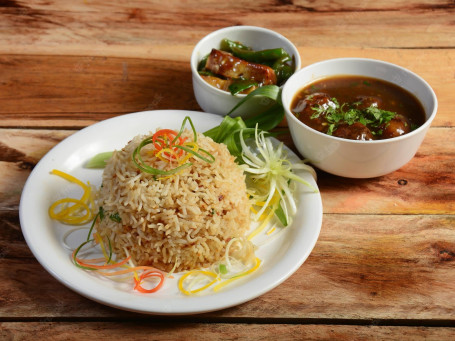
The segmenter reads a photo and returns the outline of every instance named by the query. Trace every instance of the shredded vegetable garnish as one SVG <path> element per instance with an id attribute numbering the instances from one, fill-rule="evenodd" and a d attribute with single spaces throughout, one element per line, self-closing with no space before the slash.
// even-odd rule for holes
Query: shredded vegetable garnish
<path id="1" fill-rule="evenodd" d="M 192 270 L 183 275 L 180 279 L 178 283 L 179 290 L 183 293 L 187 295 L 192 295 L 202 291 L 206 289 L 212 285 L 219 280 L 217 274 L 211 271 L 197 270 Z M 196 289 L 191 289 L 196 285 L 194 284 L 199 284 L 202 280 L 206 281 L 208 277 L 212 279 L 209 282 L 200 287 Z M 191 283 L 186 288 L 185 282 L 187 279 L 191 279 Z M 202 274 L 202 279 L 201 277 Z"/>
<path id="2" fill-rule="evenodd" d="M 221 125 L 204 133 L 216 142 L 226 144 L 230 152 L 246 173 L 247 194 L 252 204 L 251 209 L 257 227 L 248 236 L 231 238 L 226 245 L 224 257 L 209 268 L 188 271 L 181 276 L 178 282 L 178 288 L 184 295 L 195 295 L 209 289 L 216 293 L 233 282 L 254 272 L 260 267 L 262 262 L 255 254 L 255 250 L 262 242 L 253 244 L 251 240 L 265 230 L 264 236 L 268 241 L 275 238 L 284 231 L 278 226 L 289 226 L 297 210 L 297 205 L 294 195 L 298 183 L 304 184 L 316 193 L 318 190 L 296 173 L 301 170 L 311 173 L 315 179 L 317 175 L 311 166 L 299 161 L 291 161 L 283 147 L 283 143 L 277 144 L 270 139 L 271 134 L 262 129 L 271 129 L 279 123 L 282 117 L 282 108 L 279 102 L 279 89 L 275 87 L 262 87 L 249 95 L 264 96 L 277 101 L 262 118 L 244 121 L 240 117 L 233 118 L 226 116 Z M 95 206 L 93 192 L 89 183 L 85 183 L 61 171 L 53 170 L 52 173 L 80 186 L 84 192 L 81 199 L 65 198 L 54 202 L 49 209 L 50 217 L 66 224 L 80 225 L 92 222 L 85 240 L 73 250 L 66 242 L 69 232 L 64 235 L 64 245 L 73 251 L 71 257 L 74 264 L 80 268 L 117 281 L 130 280 L 133 284 L 133 289 L 141 293 L 154 293 L 161 289 L 166 278 L 170 278 L 178 264 L 167 274 L 151 266 L 136 266 L 125 248 L 125 259 L 117 259 L 113 252 L 110 238 L 93 231 L 97 220 L 108 218 L 121 224 L 122 220 L 118 212 L 106 213 L 100 206 L 96 215 L 94 211 Z M 196 131 L 190 118 L 185 116 L 179 132 L 169 129 L 161 129 L 143 140 L 133 152 L 132 159 L 139 170 L 155 175 L 157 180 L 170 177 L 191 166 L 194 158 L 210 163 L 215 161 L 215 157 L 199 146 Z M 112 152 L 97 154 L 86 167 L 103 167 Z M 146 163 L 146 153 L 150 153 L 154 157 L 169 165 L 169 170 L 154 168 Z M 93 247 L 97 247 L 103 256 L 99 258 L 87 258 L 83 255 L 91 252 Z M 193 134 L 192 140 L 186 135 L 182 136 L 187 121 L 190 125 Z M 252 121 L 257 122 L 254 129 Z M 271 117 L 278 112 L 278 117 Z"/>
<path id="3" fill-rule="evenodd" d="M 113 260 L 112 248 L 110 239 L 106 236 L 107 242 L 97 233 L 92 233 L 94 227 L 97 219 L 104 220 L 104 211 L 101 206 L 98 212 L 93 220 L 88 232 L 86 240 L 73 250 L 71 257 L 75 265 L 81 269 L 94 271 L 99 275 L 116 279 L 112 277 L 127 275 L 131 275 L 134 282 L 134 290 L 144 293 L 152 293 L 157 291 L 163 286 L 165 275 L 162 271 L 150 266 L 134 266 L 129 255 L 125 259 L 117 261 Z M 100 247 L 103 257 L 98 258 L 82 259 L 79 255 L 83 250 L 88 251 L 96 245 Z M 150 290 L 143 287 L 146 278 L 157 278 L 158 280 Z M 64 239 L 65 247 L 71 248 L 66 244 L 66 239 L 69 234 L 80 229 L 80 228 L 72 230 L 65 234 Z M 86 245 L 89 249 L 85 248 Z"/>
<path id="4" fill-rule="evenodd" d="M 244 238 L 232 238 L 228 243 L 226 247 L 225 256 L 222 260 L 214 264 L 210 269 L 200 270 L 194 270 L 186 272 L 180 279 L 178 285 L 180 291 L 187 295 L 193 295 L 208 289 L 216 283 L 219 283 L 212 288 L 216 292 L 232 282 L 245 276 L 257 270 L 261 264 L 261 260 L 254 255 L 254 248 L 253 244 Z"/>
<path id="5" fill-rule="evenodd" d="M 137 168 L 144 172 L 165 177 L 174 175 L 186 168 L 190 167 L 192 163 L 187 161 L 192 157 L 196 157 L 208 163 L 212 163 L 216 160 L 211 154 L 197 145 L 197 133 L 189 116 L 186 116 L 183 122 L 179 132 L 168 129 L 162 129 L 156 132 L 153 136 L 145 138 L 133 152 L 132 158 Z M 154 155 L 163 161 L 168 161 L 169 163 L 176 162 L 178 166 L 168 171 L 149 166 L 143 159 L 141 152 L 142 148 L 152 143 L 155 149 L 153 151 Z M 193 133 L 193 142 L 185 142 L 186 139 L 181 137 L 184 131 L 186 122 L 189 122 Z"/>
<path id="6" fill-rule="evenodd" d="M 293 194 L 294 188 L 293 184 L 296 182 L 302 183 L 317 193 L 317 190 L 301 177 L 294 173 L 297 170 L 302 170 L 310 172 L 316 178 L 316 173 L 312 167 L 303 163 L 293 163 L 288 159 L 281 143 L 275 148 L 271 139 L 265 136 L 265 131 L 260 132 L 256 129 L 254 142 L 256 143 L 252 148 L 246 144 L 242 134 L 239 135 L 242 148 L 242 153 L 241 157 L 245 165 L 244 171 L 247 175 L 247 182 L 249 185 L 247 191 L 254 204 L 258 209 L 255 215 L 256 220 L 261 222 L 257 229 L 250 234 L 249 239 L 251 239 L 264 229 L 275 215 L 284 226 L 289 225 L 297 210 L 297 206 Z"/>
<path id="7" fill-rule="evenodd" d="M 54 169 L 50 173 L 59 176 L 68 181 L 78 185 L 82 188 L 83 194 L 80 199 L 72 198 L 64 198 L 56 201 L 49 207 L 49 216 L 53 219 L 60 221 L 62 223 L 72 225 L 82 225 L 91 221 L 94 216 L 93 211 L 95 206 L 94 201 L 94 197 L 92 189 L 89 183 L 86 184 L 71 175 L 59 170 Z"/>
<path id="8" fill-rule="evenodd" d="M 135 284 L 134 290 L 135 289 L 140 292 L 145 293 L 153 293 L 157 291 L 161 288 L 164 283 L 164 275 L 162 272 L 158 271 L 144 271 L 141 275 L 137 281 L 136 277 L 135 280 L 134 278 Z M 145 278 L 149 278 L 150 277 L 157 277 L 159 280 L 159 282 L 154 288 L 150 289 L 146 289 L 142 287 L 142 283 Z"/>
<path id="9" fill-rule="evenodd" d="M 261 261 L 258 257 L 254 260 L 256 261 L 253 267 L 224 281 L 216 285 L 213 289 L 216 292 L 220 290 L 222 288 L 229 284 L 233 281 L 250 274 L 257 270 L 259 267 L 261 263 Z"/>
<path id="10" fill-rule="evenodd" d="M 97 154 L 88 161 L 85 165 L 86 168 L 104 168 L 106 165 L 106 161 L 110 159 L 113 153 L 114 152 L 110 151 L 108 152 L 104 152 Z"/>

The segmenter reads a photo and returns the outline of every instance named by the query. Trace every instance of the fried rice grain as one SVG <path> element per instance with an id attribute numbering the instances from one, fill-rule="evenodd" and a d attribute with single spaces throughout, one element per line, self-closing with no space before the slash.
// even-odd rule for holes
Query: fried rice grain
<path id="1" fill-rule="evenodd" d="M 244 236 L 250 225 L 250 206 L 246 192 L 245 177 L 242 170 L 234 161 L 226 146 L 215 142 L 202 134 L 198 134 L 198 145 L 214 156 L 216 161 L 210 163 L 194 157 L 189 160 L 193 165 L 172 176 L 162 178 L 139 170 L 132 160 L 132 153 L 146 136 L 137 136 L 120 151 L 115 151 L 104 170 L 102 184 L 97 196 L 97 203 L 105 211 L 105 218 L 97 223 L 96 228 L 101 236 L 109 238 L 114 253 L 120 258 L 129 255 L 136 265 L 150 265 L 167 272 L 175 267 L 175 272 L 208 267 L 224 256 L 226 246 L 231 238 Z M 142 150 L 141 154 L 145 162 L 152 167 L 162 169 L 170 169 L 177 167 L 154 156 L 150 149 L 154 147 L 150 145 Z M 192 140 L 192 132 L 185 131 L 184 136 Z M 118 214 L 119 219 L 109 219 Z"/>

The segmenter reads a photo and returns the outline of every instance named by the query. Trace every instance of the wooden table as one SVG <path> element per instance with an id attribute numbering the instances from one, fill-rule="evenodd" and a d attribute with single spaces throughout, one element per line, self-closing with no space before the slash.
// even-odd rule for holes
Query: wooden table
<path id="1" fill-rule="evenodd" d="M 86 0 L 61 2 L 5 0 L 0 3 L 0 339 L 35 339 L 53 340 L 85 339 L 190 339 L 203 340 L 226 339 L 392 339 L 411 340 L 425 338 L 437 340 L 455 339 L 455 104 L 455 4 L 453 0 L 367 1 L 232 1 L 120 1 Z M 321 235 L 312 254 L 296 273 L 277 288 L 256 299 L 233 308 L 201 315 L 172 317 L 142 315 L 113 309 L 86 299 L 63 286 L 44 270 L 32 255 L 23 239 L 18 218 L 18 206 L 23 185 L 33 167 L 50 148 L 79 129 L 104 119 L 131 112 L 158 109 L 200 110 L 193 96 L 189 59 L 193 45 L 206 34 L 222 27 L 242 24 L 268 27 L 290 38 L 299 49 L 304 65 L 335 57 L 371 57 L 399 64 L 421 75 L 434 88 L 439 100 L 438 113 L 417 155 L 403 168 L 386 176 L 366 180 L 344 179 L 318 171 L 324 213 Z"/>

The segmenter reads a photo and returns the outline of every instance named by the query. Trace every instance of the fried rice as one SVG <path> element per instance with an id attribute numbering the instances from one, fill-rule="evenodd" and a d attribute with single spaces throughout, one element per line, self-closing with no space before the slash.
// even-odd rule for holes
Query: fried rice
<path id="1" fill-rule="evenodd" d="M 198 145 L 214 156 L 215 161 L 210 163 L 195 157 L 190 158 L 191 166 L 172 176 L 162 177 L 140 171 L 132 160 L 132 153 L 146 136 L 137 136 L 120 151 L 116 151 L 108 162 L 103 174 L 102 185 L 97 195 L 97 203 L 105 211 L 105 217 L 97 223 L 96 228 L 100 235 L 109 239 L 114 253 L 120 258 L 130 256 L 135 265 L 149 265 L 165 271 L 181 271 L 208 267 L 223 257 L 227 243 L 231 238 L 244 236 L 250 225 L 250 206 L 246 192 L 245 177 L 241 168 L 236 163 L 225 145 L 216 143 L 202 134 L 198 134 Z M 177 166 L 161 160 L 152 153 L 153 144 L 142 149 L 141 154 L 145 162 L 152 167 L 166 170 Z M 193 134 L 186 130 L 183 135 L 192 140 Z"/>

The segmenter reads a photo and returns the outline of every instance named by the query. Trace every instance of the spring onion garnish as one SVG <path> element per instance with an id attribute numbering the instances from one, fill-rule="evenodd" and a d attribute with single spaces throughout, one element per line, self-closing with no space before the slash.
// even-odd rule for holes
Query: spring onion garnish
<path id="1" fill-rule="evenodd" d="M 94 196 L 91 187 L 89 183 L 86 184 L 74 177 L 64 172 L 54 169 L 51 174 L 57 175 L 72 183 L 79 185 L 84 191 L 82 196 L 80 199 L 72 198 L 64 198 L 56 201 L 49 207 L 49 216 L 53 219 L 60 221 L 62 223 L 72 225 L 82 225 L 91 221 L 94 217 L 93 210 L 95 206 L 94 201 Z"/>
<path id="2" fill-rule="evenodd" d="M 199 147 L 197 143 L 197 133 L 189 116 L 186 116 L 183 122 L 179 132 L 168 129 L 163 129 L 156 132 L 153 136 L 145 138 L 133 152 L 132 158 L 137 168 L 144 172 L 155 175 L 170 176 L 175 174 L 192 165 L 192 162 L 187 162 L 191 157 L 196 157 L 208 163 L 212 163 L 216 160 L 209 152 Z M 154 148 L 153 152 L 155 156 L 162 160 L 170 163 L 174 161 L 177 162 L 178 166 L 168 171 L 163 170 L 152 167 L 146 164 L 141 155 L 141 150 L 149 144 L 153 144 Z M 185 142 L 186 139 L 181 137 L 184 131 L 184 128 L 187 121 L 189 122 L 193 133 L 193 142 Z"/>
<path id="3" fill-rule="evenodd" d="M 254 142 L 255 146 L 251 147 L 246 144 L 242 134 L 239 135 L 242 148 L 242 159 L 245 164 L 244 170 L 247 175 L 247 182 L 251 185 L 246 189 L 253 201 L 254 206 L 258 209 L 255 216 L 257 221 L 262 221 L 261 225 L 249 236 L 249 240 L 266 227 L 274 215 L 279 219 L 284 226 L 290 225 L 292 216 L 297 212 L 297 206 L 293 194 L 294 186 L 294 182 L 302 183 L 316 192 L 318 191 L 301 177 L 295 174 L 295 170 L 302 170 L 310 172 L 316 178 L 316 173 L 312 167 L 303 163 L 291 163 L 287 157 L 286 153 L 283 149 L 283 143 L 281 143 L 275 148 L 272 143 L 271 139 L 265 136 L 265 132 L 256 130 Z"/>
<path id="4" fill-rule="evenodd" d="M 87 168 L 104 168 L 106 165 L 106 161 L 112 157 L 113 151 L 108 151 L 110 152 L 104 152 L 97 154 L 88 161 L 85 166 Z"/>
<path id="5" fill-rule="evenodd" d="M 198 270 L 192 270 L 185 273 L 180 279 L 178 285 L 180 291 L 186 295 L 193 295 L 203 291 L 211 287 L 215 292 L 234 281 L 243 277 L 257 270 L 261 264 L 261 260 L 254 256 L 254 245 L 245 238 L 232 238 L 226 246 L 225 255 L 221 260 L 208 269 Z M 217 285 L 213 286 L 216 282 Z"/>

